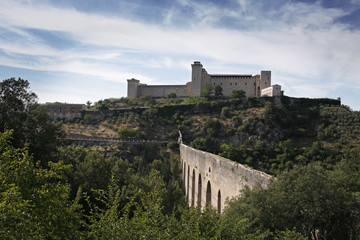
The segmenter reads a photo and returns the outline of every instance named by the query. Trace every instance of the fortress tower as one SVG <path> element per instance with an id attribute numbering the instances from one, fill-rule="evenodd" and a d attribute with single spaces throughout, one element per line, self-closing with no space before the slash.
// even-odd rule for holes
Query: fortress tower
<path id="1" fill-rule="evenodd" d="M 191 85 L 192 87 L 191 92 L 192 96 L 200 96 L 201 94 L 203 84 L 202 83 L 202 76 L 203 66 L 199 61 L 195 61 L 191 66 L 192 66 L 192 76 L 191 80 L 192 84 Z"/>
<path id="2" fill-rule="evenodd" d="M 260 78 L 260 88 L 261 90 L 267 88 L 271 86 L 271 71 L 261 71 Z"/>
<path id="3" fill-rule="evenodd" d="M 134 98 L 138 97 L 138 88 L 140 81 L 136 79 L 133 78 L 131 79 L 126 80 L 128 81 L 128 90 L 127 94 L 128 98 Z"/>

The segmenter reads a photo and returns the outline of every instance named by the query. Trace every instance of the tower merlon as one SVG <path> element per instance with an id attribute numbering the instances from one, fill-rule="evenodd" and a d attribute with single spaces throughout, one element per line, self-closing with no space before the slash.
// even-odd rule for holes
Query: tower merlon
<path id="1" fill-rule="evenodd" d="M 193 61 L 195 62 L 191 65 L 196 66 L 201 66 L 202 68 L 202 65 L 200 61 Z"/>
<path id="2" fill-rule="evenodd" d="M 139 83 L 141 81 L 134 78 L 130 78 L 132 79 L 127 79 L 128 82 L 135 82 Z"/>

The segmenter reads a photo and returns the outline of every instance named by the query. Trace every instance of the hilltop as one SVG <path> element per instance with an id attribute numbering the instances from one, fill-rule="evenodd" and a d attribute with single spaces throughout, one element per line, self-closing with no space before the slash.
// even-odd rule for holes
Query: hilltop
<path id="1" fill-rule="evenodd" d="M 231 99 L 227 98 L 154 98 L 150 96 L 145 96 L 135 99 L 108 99 L 97 102 L 83 113 L 83 119 L 75 122 L 69 122 L 64 124 L 67 134 L 72 135 L 81 135 L 101 137 L 118 137 L 134 139 L 143 139 L 167 141 L 170 148 L 177 148 L 178 129 L 182 132 L 184 142 L 198 149 L 214 153 L 252 167 L 275 175 L 284 170 L 289 169 L 295 164 L 305 164 L 316 160 L 321 155 L 323 164 L 330 167 L 341 159 L 342 152 L 358 146 L 360 129 L 360 112 L 351 111 L 347 106 L 342 106 L 339 100 L 331 99 L 296 99 L 283 96 L 281 100 L 283 104 L 274 104 L 277 100 L 273 98 L 247 98 L 243 96 Z M 103 120 L 97 117 L 102 116 Z"/>

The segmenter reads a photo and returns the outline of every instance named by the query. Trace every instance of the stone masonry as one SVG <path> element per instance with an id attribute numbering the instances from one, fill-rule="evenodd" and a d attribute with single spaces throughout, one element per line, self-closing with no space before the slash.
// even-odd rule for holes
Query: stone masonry
<path id="1" fill-rule="evenodd" d="M 226 204 L 226 200 L 230 199 L 239 195 L 241 190 L 246 186 L 253 188 L 257 183 L 261 183 L 262 187 L 266 188 L 273 177 L 263 172 L 248 168 L 240 164 L 214 154 L 198 150 L 185 145 L 180 140 L 180 149 L 181 161 L 183 172 L 182 176 L 183 180 L 186 198 L 190 207 L 200 206 L 203 207 L 207 204 L 211 204 L 220 213 L 223 211 Z"/>

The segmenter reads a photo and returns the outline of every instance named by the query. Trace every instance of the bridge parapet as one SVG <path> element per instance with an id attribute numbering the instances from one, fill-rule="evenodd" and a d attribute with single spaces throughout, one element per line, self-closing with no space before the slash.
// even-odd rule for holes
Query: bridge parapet
<path id="1" fill-rule="evenodd" d="M 167 143 L 166 141 L 144 140 L 146 139 L 129 139 L 109 138 L 96 137 L 80 136 L 73 136 L 69 135 L 64 138 L 64 139 L 72 142 L 79 143 L 118 143 L 137 144 L 142 144 L 154 142 L 156 143 L 163 144 Z"/>

